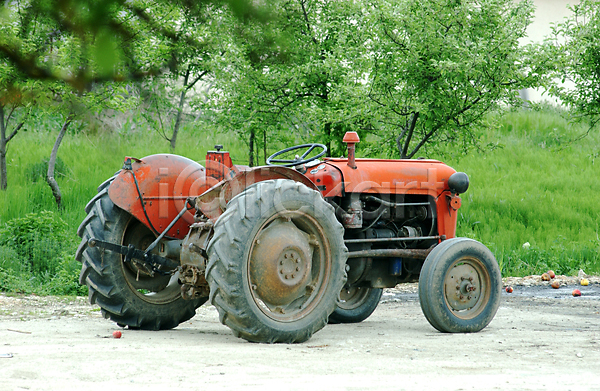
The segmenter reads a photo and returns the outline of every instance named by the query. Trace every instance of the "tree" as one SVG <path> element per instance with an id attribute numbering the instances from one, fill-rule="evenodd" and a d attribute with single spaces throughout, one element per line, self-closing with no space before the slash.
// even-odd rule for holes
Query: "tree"
<path id="1" fill-rule="evenodd" d="M 59 208 L 61 208 L 62 195 L 58 184 L 54 177 L 54 169 L 59 147 L 69 126 L 75 119 L 84 120 L 86 113 L 97 112 L 107 108 L 124 110 L 128 108 L 128 94 L 122 84 L 105 82 L 102 84 L 92 83 L 83 90 L 76 89 L 73 84 L 59 78 L 45 80 L 42 84 L 31 77 L 30 69 L 20 69 L 7 56 L 0 53 L 0 121 L 1 125 L 0 150 L 0 160 L 2 164 L 2 179 L 6 179 L 6 145 L 24 125 L 28 111 L 19 107 L 37 105 L 36 109 L 54 114 L 64 115 L 64 122 L 59 132 L 49 160 L 47 175 L 47 180 Z M 10 22 L 1 26 L 2 36 L 0 42 L 19 42 L 19 52 L 25 58 L 33 58 L 42 53 L 46 54 L 44 60 L 55 73 L 61 75 L 69 75 L 76 69 L 87 69 L 90 73 L 99 74 L 104 72 L 102 64 L 98 61 L 93 61 L 81 50 L 82 36 L 62 34 L 54 19 L 48 17 L 39 9 L 30 9 L 31 5 L 23 8 L 19 2 L 15 7 L 4 10 L 3 19 Z M 21 119 L 10 134 L 6 133 L 9 121 L 21 109 Z M 92 38 L 83 34 L 85 40 L 92 42 Z M 102 44 L 96 43 L 96 49 Z"/>
<path id="2" fill-rule="evenodd" d="M 213 96 L 218 115 L 227 126 L 233 126 L 248 143 L 250 165 L 257 164 L 256 150 L 262 141 L 264 155 L 269 134 L 283 141 L 315 140 L 327 145 L 330 154 L 338 155 L 344 152 L 341 146 L 341 136 L 347 130 L 365 131 L 366 114 L 360 109 L 361 101 L 356 99 L 361 75 L 364 71 L 360 59 L 355 57 L 363 43 L 364 29 L 360 22 L 361 18 L 360 5 L 356 2 L 301 0 L 273 1 L 271 17 L 266 23 L 224 24 L 231 27 L 229 36 L 234 37 L 225 47 L 221 67 L 216 67 L 217 92 Z"/>
<path id="3" fill-rule="evenodd" d="M 176 142 L 179 131 L 184 121 L 184 113 L 190 92 L 194 93 L 195 86 L 210 75 L 210 64 L 212 55 L 215 50 L 214 42 L 220 40 L 213 33 L 213 23 L 221 11 L 219 7 L 212 5 L 208 5 L 198 13 L 193 13 L 188 9 L 173 6 L 165 10 L 156 10 L 164 13 L 163 23 L 171 25 L 174 19 L 178 21 L 173 28 L 176 41 L 159 37 L 149 40 L 155 50 L 148 50 L 147 54 L 156 58 L 152 61 L 159 64 L 161 57 L 168 65 L 168 69 L 152 78 L 148 78 L 140 84 L 141 93 L 148 109 L 144 114 L 146 118 L 170 144 L 172 151 L 176 146 Z M 189 45 L 182 37 L 202 42 L 202 46 Z M 172 130 L 167 129 L 172 125 Z"/>
<path id="4" fill-rule="evenodd" d="M 8 93 L 9 88 L 4 87 L 4 92 L 0 98 L 0 190 L 6 190 L 8 185 L 7 172 L 7 163 L 6 159 L 8 143 L 13 139 L 25 124 L 28 114 L 28 109 L 25 108 L 18 96 L 14 96 L 15 99 L 9 99 L 10 93 Z M 13 127 L 10 126 L 14 119 L 16 119 L 17 124 Z"/>
<path id="5" fill-rule="evenodd" d="M 577 5 L 569 7 L 574 14 L 564 22 L 553 27 L 554 36 L 549 41 L 553 49 L 552 56 L 558 59 L 556 70 L 549 76 L 557 78 L 550 89 L 551 93 L 558 98 L 571 109 L 574 118 L 588 122 L 590 126 L 588 133 L 600 120 L 600 1 L 590 0 L 583 0 Z"/>
<path id="6" fill-rule="evenodd" d="M 175 9 L 195 15 L 203 14 L 207 6 L 226 4 L 238 20 L 253 19 L 263 21 L 268 13 L 267 5 L 260 6 L 249 0 L 109 0 L 100 2 L 95 0 L 31 0 L 26 1 L 5 2 L 0 9 L 0 18 L 10 20 L 16 12 L 19 16 L 21 25 L 28 31 L 30 24 L 53 28 L 37 35 L 41 42 L 40 50 L 33 52 L 23 49 L 23 43 L 30 38 L 26 35 L 0 35 L 0 52 L 4 58 L 21 71 L 30 79 L 50 81 L 63 81 L 79 91 L 89 89 L 92 84 L 107 81 L 138 80 L 159 74 L 169 65 L 170 58 L 154 57 L 159 62 L 145 62 L 150 56 L 140 55 L 139 51 L 153 46 L 152 42 L 161 43 L 167 41 L 174 45 L 182 44 L 202 50 L 206 43 L 185 34 L 178 34 L 174 27 L 173 19 L 165 18 L 165 10 Z M 73 55 L 86 59 L 78 68 L 72 68 L 65 72 L 64 68 L 53 62 L 51 54 L 55 43 L 67 38 L 75 38 L 77 44 L 73 46 Z M 141 36 L 148 40 L 139 40 Z"/>
<path id="7" fill-rule="evenodd" d="M 466 149 L 477 143 L 478 137 L 475 131 L 484 121 L 488 113 L 502 105 L 518 104 L 518 90 L 540 84 L 539 70 L 527 48 L 519 45 L 519 40 L 524 37 L 534 9 L 531 1 L 493 0 L 483 2 L 467 0 L 412 0 L 400 1 L 376 0 L 369 3 L 368 11 L 371 17 L 371 29 L 375 33 L 368 44 L 372 61 L 368 97 L 376 107 L 381 125 L 380 133 L 386 142 L 382 144 L 389 151 L 403 158 L 413 158 L 424 147 L 438 143 L 452 143 Z"/>

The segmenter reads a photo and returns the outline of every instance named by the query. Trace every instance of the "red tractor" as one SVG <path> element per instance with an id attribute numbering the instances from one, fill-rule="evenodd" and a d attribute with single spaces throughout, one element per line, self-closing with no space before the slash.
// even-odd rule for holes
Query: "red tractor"
<path id="1" fill-rule="evenodd" d="M 153 155 L 142 159 L 126 158 L 122 170 L 98 187 L 98 194 L 86 205 L 87 216 L 77 232 L 82 238 L 76 257 L 83 264 L 79 283 L 88 285 L 90 302 L 98 304 L 104 315 L 123 327 L 152 330 L 169 329 L 193 317 L 197 308 L 208 300 L 218 309 L 221 322 L 231 328 L 236 336 L 255 342 L 304 342 L 329 322 L 343 323 L 360 322 L 372 314 L 379 302 L 384 288 L 419 280 L 419 300 L 426 319 L 440 332 L 476 332 L 487 326 L 496 313 L 500 301 L 501 277 L 494 255 L 481 243 L 467 238 L 455 238 L 457 211 L 469 183 L 468 176 L 434 160 L 391 160 L 354 158 L 358 134 L 348 131 L 343 140 L 348 146 L 347 158 L 321 158 L 327 151 L 323 144 L 305 144 L 281 150 L 267 159 L 267 166 L 254 168 L 233 165 L 228 153 L 219 146 L 207 153 L 206 166 L 176 155 Z"/>

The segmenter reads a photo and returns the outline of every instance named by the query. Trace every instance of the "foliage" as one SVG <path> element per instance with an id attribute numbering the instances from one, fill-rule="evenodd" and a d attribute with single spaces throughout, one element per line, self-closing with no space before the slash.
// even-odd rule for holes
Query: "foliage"
<path id="1" fill-rule="evenodd" d="M 519 40 L 524 37 L 534 11 L 533 3 L 527 0 L 516 2 L 509 0 L 473 1 L 438 0 L 414 1 L 393 1 L 382 0 L 369 2 L 371 27 L 375 34 L 368 42 L 372 64 L 368 96 L 378 109 L 378 114 L 385 137 L 384 150 L 402 157 L 413 158 L 422 147 L 452 144 L 465 151 L 478 144 L 489 113 L 501 106 L 519 104 L 518 90 L 538 85 L 541 81 L 539 74 L 542 70 L 531 56 L 530 48 L 519 44 Z"/>
<path id="2" fill-rule="evenodd" d="M 224 41 L 223 54 L 220 58 L 222 65 L 215 68 L 218 90 L 211 96 L 214 110 L 223 124 L 231 124 L 250 145 L 251 164 L 259 159 L 253 159 L 254 145 L 261 141 L 266 155 L 266 144 L 271 139 L 299 142 L 318 141 L 328 146 L 330 154 L 338 155 L 344 152 L 340 142 L 341 137 L 348 129 L 363 133 L 366 119 L 359 102 L 353 99 L 361 85 L 357 81 L 363 70 L 356 51 L 362 44 L 366 26 L 359 24 L 361 17 L 359 2 L 297 0 L 272 2 L 271 19 L 265 23 L 240 25 L 225 22 L 224 27 L 229 26 L 231 42 Z"/>
<path id="3" fill-rule="evenodd" d="M 55 273 L 57 268 L 57 262 L 56 255 L 60 253 L 60 249 L 67 237 L 67 224 L 61 219 L 49 211 L 43 211 L 39 213 L 31 213 L 27 214 L 23 217 L 9 220 L 0 231 L 0 245 L 8 247 L 14 250 L 17 256 L 26 261 L 26 265 L 29 270 L 36 275 L 40 275 L 46 272 Z"/>
<path id="4" fill-rule="evenodd" d="M 214 22 L 222 11 L 217 5 L 209 5 L 195 13 L 187 9 L 173 6 L 166 11 L 156 8 L 155 13 L 163 12 L 162 23 L 165 27 L 172 25 L 173 18 L 179 22 L 172 28 L 176 37 L 192 37 L 203 45 L 191 45 L 179 38 L 175 44 L 166 40 L 153 45 L 154 50 L 146 48 L 147 55 L 152 55 L 158 61 L 168 61 L 169 66 L 168 71 L 162 72 L 155 76 L 146 78 L 137 84 L 141 98 L 145 105 L 144 116 L 165 139 L 170 142 L 171 150 L 175 150 L 178 133 L 185 119 L 188 97 L 205 86 L 200 85 L 211 75 L 211 70 L 213 53 L 217 51 L 218 36 L 215 32 Z"/>
<path id="5" fill-rule="evenodd" d="M 554 36 L 549 39 L 553 49 L 552 54 L 558 59 L 557 69 L 549 76 L 554 77 L 561 83 L 554 83 L 550 91 L 554 95 L 560 98 L 562 102 L 570 107 L 574 118 L 587 121 L 590 126 L 590 131 L 600 120 L 600 1 L 594 0 L 582 0 L 579 4 L 570 7 L 573 15 L 562 23 L 556 25 L 553 29 Z"/>
<path id="6" fill-rule="evenodd" d="M 488 113 L 504 105 L 519 104 L 519 89 L 540 85 L 545 80 L 542 76 L 550 64 L 538 61 L 536 47 L 519 45 L 533 16 L 533 3 L 528 0 L 465 1 L 367 0 L 349 2 L 300 0 L 274 2 L 271 20 L 258 28 L 251 24 L 240 26 L 229 23 L 232 40 L 224 42 L 222 65 L 215 75 L 219 89 L 212 96 L 216 116 L 224 123 L 232 123 L 251 146 L 262 138 L 263 143 L 276 139 L 317 140 L 329 146 L 331 155 L 338 156 L 346 152 L 339 140 L 347 130 L 359 131 L 367 151 L 408 158 L 416 157 L 421 148 L 435 149 L 437 145 L 450 143 L 464 151 L 478 145 Z M 371 143 L 370 133 L 378 134 L 377 143 Z"/>
<path id="7" fill-rule="evenodd" d="M 175 57 L 163 56 L 164 49 L 171 53 L 170 47 L 185 45 L 192 48 L 201 48 L 206 44 L 201 39 L 175 29 L 178 13 L 202 14 L 207 6 L 215 4 L 228 4 L 235 15 L 242 20 L 249 18 L 260 19 L 265 18 L 266 10 L 253 2 L 244 0 L 205 0 L 195 1 L 181 0 L 177 1 L 155 0 L 112 0 L 100 2 L 93 0 L 29 0 L 25 1 L 5 2 L 0 9 L 3 30 L 0 36 L 0 53 L 4 59 L 18 68 L 30 79 L 65 82 L 79 91 L 88 90 L 94 83 L 110 81 L 136 80 L 160 73 Z M 81 63 L 66 69 L 55 61 L 63 54 Z M 67 53 L 55 54 L 54 49 L 56 44 L 68 44 L 71 50 Z M 33 31 L 36 39 L 32 42 L 29 36 Z M 15 24 L 15 15 L 19 15 L 19 23 Z"/>
<path id="8" fill-rule="evenodd" d="M 27 171 L 29 179 L 34 183 L 40 180 L 45 181 L 47 175 L 49 162 L 49 158 L 45 158 L 40 161 L 29 165 Z M 61 158 L 57 156 L 56 162 L 55 175 L 58 177 L 65 177 L 69 169 Z"/>
<path id="9" fill-rule="evenodd" d="M 59 126 L 60 131 L 49 160 L 49 168 L 46 178 L 53 191 L 57 203 L 60 209 L 62 198 L 58 184 L 54 179 L 54 166 L 61 140 L 72 121 L 76 119 L 80 122 L 92 120 L 94 114 L 107 109 L 126 110 L 134 103 L 124 85 L 114 82 L 101 85 L 90 83 L 81 85 L 88 77 L 85 72 L 103 72 L 101 47 L 103 38 L 97 34 L 69 34 L 62 21 L 70 27 L 83 22 L 77 18 L 83 15 L 69 15 L 71 8 L 63 2 L 59 8 L 51 8 L 53 1 L 33 1 L 29 2 L 6 2 L 0 12 L 0 79 L 0 165 L 1 189 L 5 190 L 8 184 L 6 172 L 7 145 L 22 127 L 25 132 L 30 124 L 32 108 L 42 109 L 62 117 Z M 10 118 L 17 121 L 13 129 L 7 128 Z M 70 25 L 62 19 L 72 17 Z M 91 59 L 95 54 L 96 62 Z"/>
<path id="10" fill-rule="evenodd" d="M 18 292 L 39 293 L 43 292 L 55 294 L 81 294 L 86 290 L 79 286 L 77 276 L 73 271 L 79 267 L 72 257 L 72 246 L 67 224 L 52 212 L 42 211 L 38 213 L 29 213 L 23 217 L 10 220 L 0 228 L 0 290 Z"/>
<path id="11" fill-rule="evenodd" d="M 463 195 L 462 207 L 459 211 L 457 234 L 474 238 L 486 244 L 496 255 L 503 268 L 503 275 L 515 275 L 519 276 L 543 272 L 551 268 L 571 275 L 580 268 L 589 273 L 598 273 L 600 269 L 600 210 L 595 196 L 600 190 L 600 185 L 594 179 L 598 169 L 594 154 L 600 135 L 590 135 L 590 142 L 573 144 L 572 139 L 582 131 L 582 126 L 573 126 L 564 117 L 564 112 L 556 110 L 532 111 L 523 110 L 506 114 L 500 121 L 497 127 L 488 133 L 485 140 L 498 142 L 498 149 L 449 159 L 447 163 L 470 176 L 471 184 L 468 192 Z M 527 250 L 521 246 L 527 242 L 532 246 Z"/>

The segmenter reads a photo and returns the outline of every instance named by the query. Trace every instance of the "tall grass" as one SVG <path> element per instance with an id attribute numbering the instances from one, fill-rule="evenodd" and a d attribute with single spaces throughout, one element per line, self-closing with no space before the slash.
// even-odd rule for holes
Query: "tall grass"
<path id="1" fill-rule="evenodd" d="M 484 243 L 495 253 L 504 274 L 519 276 L 546 271 L 549 267 L 562 274 L 574 274 L 581 268 L 590 273 L 600 273 L 600 204 L 597 200 L 600 191 L 599 168 L 597 163 L 600 135 L 593 133 L 581 141 L 571 142 L 588 129 L 570 124 L 555 110 L 538 111 L 515 111 L 502 116 L 497 127 L 483 130 L 482 144 L 496 144 L 496 149 L 462 156 L 446 153 L 446 163 L 469 174 L 471 181 L 470 189 L 463 195 L 462 207 L 459 211 L 458 234 L 476 239 Z M 64 140 L 57 154 L 65 165 L 58 179 L 63 195 L 64 209 L 58 211 L 48 185 L 39 178 L 40 165 L 48 158 L 56 133 L 47 129 L 58 129 L 58 121 L 42 118 L 38 129 L 20 133 L 8 146 L 8 190 L 0 193 L 0 229 L 12 220 L 43 211 L 53 211 L 56 218 L 67 223 L 68 238 L 61 245 L 67 253 L 74 254 L 79 239 L 76 235 L 77 227 L 85 216 L 84 206 L 96 193 L 97 186 L 121 168 L 125 156 L 141 157 L 157 153 L 171 153 L 168 142 L 158 134 L 133 121 L 128 121 L 116 132 L 97 131 L 92 129 L 74 129 Z M 247 147 L 233 132 L 221 133 L 206 126 L 191 123 L 181 130 L 175 153 L 202 162 L 207 151 L 217 144 L 223 144 L 237 164 L 247 164 Z M 44 276 L 56 284 L 71 283 L 76 280 L 78 265 L 72 258 L 60 261 L 58 276 Z M 0 289 L 53 293 L 61 290 L 4 278 L 7 274 L 0 273 Z M 0 272 L 3 260 L 13 265 L 17 252 L 0 244 Z M 528 250 L 522 246 L 525 242 L 530 244 Z M 66 279 L 65 272 L 73 275 Z"/>
<path id="2" fill-rule="evenodd" d="M 55 140 L 56 133 L 47 130 L 53 124 L 45 123 L 39 131 L 29 130 L 18 135 L 10 144 L 7 158 L 8 168 L 8 189 L 0 193 L 0 290 L 44 294 L 66 294 L 81 293 L 81 289 L 71 289 L 77 280 L 80 265 L 73 259 L 79 240 L 75 232 L 85 216 L 84 206 L 96 194 L 98 185 L 111 176 L 122 167 L 125 156 L 142 157 L 158 153 L 175 153 L 203 163 L 207 150 L 214 149 L 214 144 L 222 144 L 230 151 L 234 164 L 247 164 L 246 146 L 232 133 L 224 134 L 208 129 L 197 130 L 192 123 L 181 130 L 176 150 L 172 152 L 168 142 L 157 133 L 146 129 L 142 132 L 126 126 L 119 132 L 104 132 L 74 131 L 63 140 L 57 155 L 64 164 L 63 175 L 56 175 L 61 189 L 63 208 L 58 210 L 49 186 L 39 174 L 44 171 L 43 162 L 47 160 Z M 2 241 L 2 228 L 30 214 L 33 219 L 39 218 L 42 211 L 52 212 L 53 219 L 65 222 L 68 227 L 68 234 L 66 240 L 57 237 L 52 244 L 60 246 L 59 270 L 49 270 L 34 276 L 28 268 L 16 268 L 17 263 L 27 264 L 30 260 L 18 255 L 19 247 Z M 46 237 L 33 243 L 32 254 L 42 253 L 52 239 Z"/>
<path id="3" fill-rule="evenodd" d="M 505 275 L 522 275 L 541 272 L 551 268 L 560 273 L 573 274 L 581 268 L 588 272 L 598 273 L 600 269 L 600 205 L 598 201 L 600 167 L 595 160 L 600 139 L 600 135 L 592 132 L 586 139 L 572 142 L 587 131 L 585 127 L 571 124 L 564 119 L 559 111 L 547 110 L 542 112 L 530 111 L 511 112 L 503 117 L 499 127 L 486 134 L 486 141 L 500 143 L 501 147 L 490 152 L 478 153 L 448 162 L 457 169 L 468 173 L 472 184 L 463 198 L 463 206 L 459 212 L 458 235 L 476 238 L 489 246 L 496 255 Z M 526 243 L 530 244 L 529 250 L 522 246 Z"/>
<path id="4" fill-rule="evenodd" d="M 139 158 L 157 153 L 174 153 L 200 162 L 204 161 L 207 150 L 214 149 L 214 144 L 222 144 L 230 153 L 235 164 L 247 164 L 247 154 L 245 145 L 233 134 L 224 134 L 204 129 L 200 132 L 195 129 L 192 123 L 181 131 L 176 150 L 172 152 L 168 142 L 156 132 L 150 130 L 140 131 L 106 132 L 91 134 L 83 132 L 68 135 L 61 144 L 58 155 L 67 168 L 64 176 L 59 176 L 58 180 L 63 197 L 64 210 L 60 211 L 60 215 L 71 227 L 76 227 L 85 215 L 83 208 L 96 193 L 96 187 L 120 169 L 126 156 Z M 42 210 L 57 210 L 50 188 L 44 180 L 31 181 L 32 172 L 40 162 L 48 158 L 57 134 L 44 131 L 29 131 L 18 135 L 10 144 L 7 158 L 8 168 L 8 190 L 0 193 L 0 225 L 12 219 L 23 216 L 27 213 Z"/>

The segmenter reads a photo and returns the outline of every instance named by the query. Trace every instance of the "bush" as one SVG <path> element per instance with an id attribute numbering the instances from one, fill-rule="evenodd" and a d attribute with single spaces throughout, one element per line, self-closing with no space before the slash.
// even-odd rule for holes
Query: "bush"
<path id="1" fill-rule="evenodd" d="M 43 160 L 37 163 L 30 164 L 27 168 L 27 172 L 30 180 L 34 183 L 40 181 L 38 180 L 46 181 L 49 163 L 49 158 L 44 158 Z M 55 164 L 55 178 L 65 177 L 68 172 L 68 168 L 61 158 L 57 156 Z"/>
<path id="2" fill-rule="evenodd" d="M 86 288 L 79 286 L 78 281 L 79 264 L 72 257 L 76 245 L 68 233 L 68 226 L 58 215 L 50 211 L 42 211 L 38 213 L 29 213 L 23 217 L 10 220 L 0 229 L 0 290 L 12 292 L 65 295 L 70 294 L 85 294 Z"/>
<path id="3" fill-rule="evenodd" d="M 68 242 L 67 225 L 63 220 L 52 212 L 48 211 L 44 211 L 37 213 L 30 213 L 23 217 L 10 220 L 0 230 L 0 246 L 9 247 L 28 265 L 29 269 L 34 275 L 39 276 L 45 273 L 56 273 L 60 255 L 65 246 Z"/>

